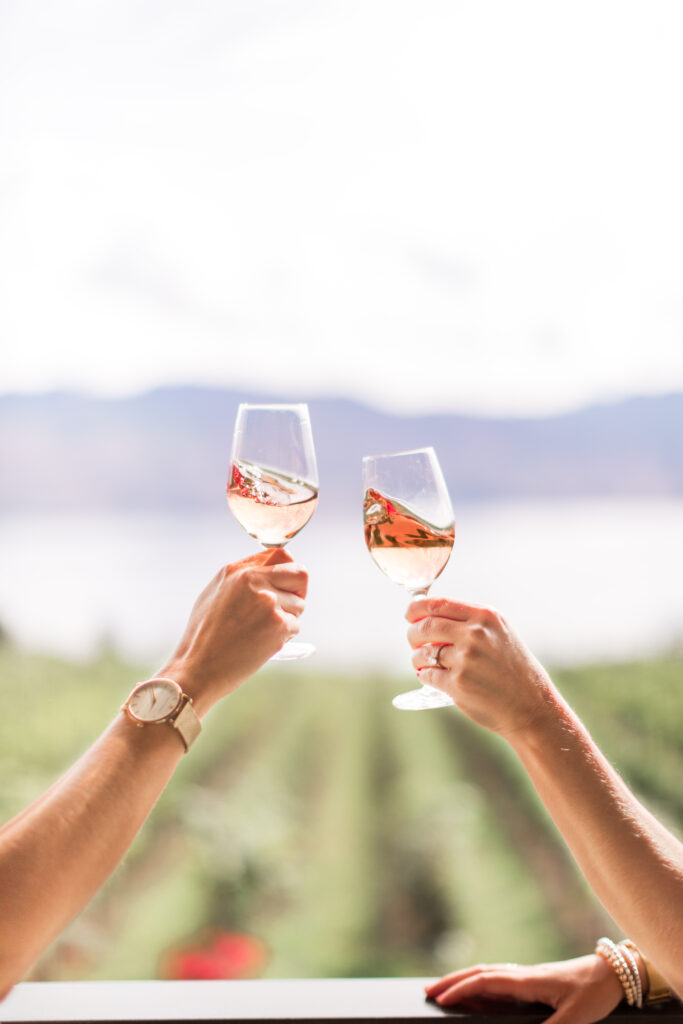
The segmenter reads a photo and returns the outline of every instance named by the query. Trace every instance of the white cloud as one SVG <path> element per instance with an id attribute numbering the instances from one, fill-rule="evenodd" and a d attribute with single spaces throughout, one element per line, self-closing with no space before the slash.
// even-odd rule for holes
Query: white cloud
<path id="1" fill-rule="evenodd" d="M 0 12 L 0 142 L 5 170 L 0 178 L 0 389 L 78 386 L 113 392 L 184 380 L 352 394 L 395 408 L 543 412 L 600 397 L 683 387 L 683 214 L 679 100 L 683 77 L 678 51 L 683 11 L 675 2 L 603 0 L 570 4 L 483 2 L 252 3 L 248 2 L 27 3 Z"/>

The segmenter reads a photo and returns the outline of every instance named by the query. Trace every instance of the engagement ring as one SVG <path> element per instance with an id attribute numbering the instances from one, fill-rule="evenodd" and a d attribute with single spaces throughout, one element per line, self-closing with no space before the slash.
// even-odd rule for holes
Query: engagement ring
<path id="1" fill-rule="evenodd" d="M 427 665 L 430 667 L 436 667 L 442 669 L 446 667 L 441 663 L 440 659 L 441 651 L 446 647 L 450 645 L 446 644 L 442 644 L 433 648 L 433 652 L 427 656 Z"/>

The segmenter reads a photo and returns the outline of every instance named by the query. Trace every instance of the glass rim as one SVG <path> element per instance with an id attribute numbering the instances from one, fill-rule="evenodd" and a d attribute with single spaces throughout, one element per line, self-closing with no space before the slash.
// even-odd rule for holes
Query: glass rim
<path id="1" fill-rule="evenodd" d="M 432 454 L 436 457 L 435 449 L 431 446 L 391 453 L 382 453 L 371 455 L 362 456 L 362 462 L 365 462 L 369 460 L 383 458 L 395 458 L 405 456 L 420 454 Z"/>
<path id="2" fill-rule="evenodd" d="M 265 410 L 305 410 L 306 414 L 309 414 L 308 403 L 254 403 L 244 402 L 238 404 L 238 411 L 242 409 Z"/>

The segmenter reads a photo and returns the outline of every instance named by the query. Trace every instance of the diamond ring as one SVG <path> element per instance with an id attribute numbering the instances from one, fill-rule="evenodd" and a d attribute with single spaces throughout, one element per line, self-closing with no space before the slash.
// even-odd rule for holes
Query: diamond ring
<path id="1" fill-rule="evenodd" d="M 432 649 L 431 653 L 427 655 L 427 666 L 444 669 L 445 667 L 440 660 L 441 651 L 451 645 L 447 644 L 442 644 L 440 645 L 432 645 Z"/>

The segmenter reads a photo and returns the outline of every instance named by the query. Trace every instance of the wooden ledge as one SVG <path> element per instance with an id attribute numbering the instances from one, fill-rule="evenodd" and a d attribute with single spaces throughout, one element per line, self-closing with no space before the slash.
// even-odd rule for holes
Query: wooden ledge
<path id="1" fill-rule="evenodd" d="M 146 1022 L 189 1024 L 196 1022 L 229 1022 L 235 1024 L 257 1021 L 267 1024 L 314 1021 L 358 1024 L 382 1021 L 403 1024 L 447 1018 L 481 1024 L 537 1024 L 549 1016 L 547 1007 L 495 1004 L 476 1010 L 443 1011 L 424 1000 L 424 986 L 431 978 L 396 979 L 349 979 L 168 982 L 164 981 L 96 982 L 36 982 L 17 985 L 0 1007 L 0 1020 L 5 1024 L 84 1024 Z M 622 1006 L 609 1018 L 617 1020 L 628 1017 L 639 1024 L 683 1024 L 683 1006 L 678 1002 L 636 1011 Z"/>

